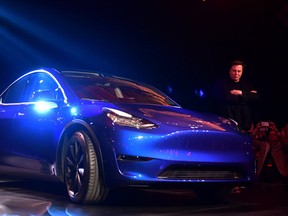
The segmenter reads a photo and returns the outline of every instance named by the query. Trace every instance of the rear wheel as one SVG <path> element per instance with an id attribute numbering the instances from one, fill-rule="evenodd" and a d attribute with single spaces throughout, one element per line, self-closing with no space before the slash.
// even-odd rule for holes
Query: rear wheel
<path id="1" fill-rule="evenodd" d="M 98 204 L 104 202 L 108 194 L 108 190 L 105 186 L 103 180 L 99 171 L 99 164 L 97 159 L 97 155 L 94 148 L 93 144 L 90 138 L 85 131 L 76 131 L 69 140 L 67 149 L 65 153 L 64 170 L 66 187 L 71 201 L 76 203 L 91 204 Z"/>

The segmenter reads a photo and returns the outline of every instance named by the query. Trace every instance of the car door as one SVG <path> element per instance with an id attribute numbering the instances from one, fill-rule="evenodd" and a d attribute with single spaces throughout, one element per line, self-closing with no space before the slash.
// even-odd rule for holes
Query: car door
<path id="1" fill-rule="evenodd" d="M 29 78 L 29 76 L 25 76 L 20 79 L 19 79 L 12 84 L 1 94 L 0 111 L 0 148 L 1 156 L 0 160 L 2 161 L 7 159 L 7 155 L 11 154 L 13 150 L 14 133 L 13 126 L 14 117 L 16 116 L 22 105 L 21 100 L 23 93 L 24 92 L 28 82 Z"/>
<path id="2" fill-rule="evenodd" d="M 59 108 L 57 102 L 62 100 L 63 96 L 56 81 L 50 74 L 40 72 L 32 75 L 29 81 L 29 85 L 26 89 L 23 98 L 23 105 L 17 114 L 14 119 L 14 130 L 16 135 L 14 145 L 14 154 L 21 157 L 21 163 L 19 166 L 39 172 L 50 173 L 51 171 L 51 165 L 55 158 L 56 146 L 54 134 L 55 134 L 55 130 L 59 129 L 60 121 L 58 117 Z"/>

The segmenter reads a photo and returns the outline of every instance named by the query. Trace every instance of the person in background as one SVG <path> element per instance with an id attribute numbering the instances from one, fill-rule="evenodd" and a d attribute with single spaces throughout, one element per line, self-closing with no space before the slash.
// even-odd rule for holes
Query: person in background
<path id="1" fill-rule="evenodd" d="M 287 123 L 281 128 L 280 133 L 280 135 L 281 141 L 283 145 L 283 149 L 286 156 L 288 159 L 288 123 Z"/>
<path id="2" fill-rule="evenodd" d="M 252 133 L 251 132 L 254 148 L 255 146 L 256 160 L 257 160 L 256 175 L 260 177 L 266 165 L 273 166 L 273 164 L 269 165 L 268 163 L 274 163 L 282 179 L 283 180 L 287 181 L 288 173 L 288 158 L 285 152 L 287 143 L 286 143 L 284 135 L 278 131 L 277 127 L 275 123 L 270 121 L 264 122 L 266 121 L 260 121 L 256 126 Z M 269 178 L 271 179 L 276 176 L 267 176 L 264 178 Z"/>
<path id="3" fill-rule="evenodd" d="M 212 94 L 213 94 L 215 105 L 217 106 L 216 111 L 221 116 L 235 120 L 238 124 L 239 128 L 242 132 L 249 132 L 252 124 L 252 111 L 251 107 L 253 103 L 259 100 L 259 96 L 257 91 L 252 84 L 242 77 L 243 74 L 244 64 L 242 61 L 236 60 L 231 63 L 229 70 L 229 75 L 215 84 Z"/>

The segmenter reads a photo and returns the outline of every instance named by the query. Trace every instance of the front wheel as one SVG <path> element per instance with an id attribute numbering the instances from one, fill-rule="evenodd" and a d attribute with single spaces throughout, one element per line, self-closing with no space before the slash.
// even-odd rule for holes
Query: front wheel
<path id="1" fill-rule="evenodd" d="M 96 153 L 91 139 L 85 131 L 75 131 L 68 141 L 68 146 L 65 153 L 64 167 L 65 181 L 66 187 L 71 201 L 75 203 L 92 204 L 98 204 L 104 202 L 108 194 L 108 189 L 104 185 L 103 179 L 99 172 L 99 166 Z"/>

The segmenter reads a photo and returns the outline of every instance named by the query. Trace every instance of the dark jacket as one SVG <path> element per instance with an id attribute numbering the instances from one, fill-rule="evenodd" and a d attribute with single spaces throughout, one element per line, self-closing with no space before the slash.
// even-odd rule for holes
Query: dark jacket
<path id="1" fill-rule="evenodd" d="M 214 87 L 213 91 L 214 97 L 214 103 L 217 114 L 227 118 L 231 118 L 238 122 L 240 129 L 247 131 L 250 129 L 252 121 L 251 114 L 251 107 L 253 103 L 259 100 L 259 93 L 251 93 L 252 90 L 255 90 L 252 85 L 246 79 L 241 78 L 239 82 L 235 82 L 229 77 L 225 78 L 225 79 L 218 81 Z M 233 95 L 229 92 L 234 89 L 243 91 L 241 96 Z"/>

